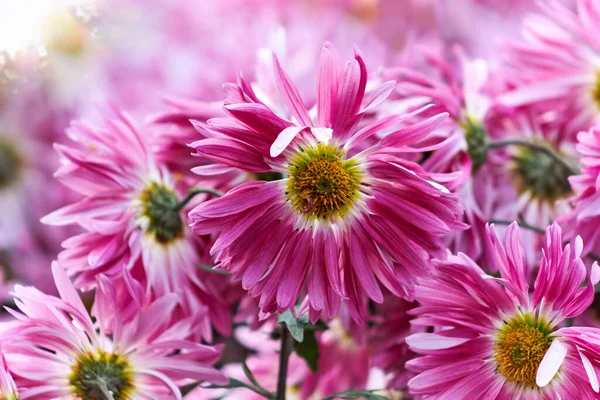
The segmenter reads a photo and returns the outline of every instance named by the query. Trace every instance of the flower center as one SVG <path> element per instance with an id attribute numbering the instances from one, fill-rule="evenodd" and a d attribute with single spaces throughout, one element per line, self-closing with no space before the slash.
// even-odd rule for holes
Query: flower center
<path id="1" fill-rule="evenodd" d="M 10 143 L 4 142 L 0 142 L 0 189 L 9 185 L 15 181 L 18 177 L 21 164 L 21 160 L 14 147 Z"/>
<path id="2" fill-rule="evenodd" d="M 536 322 L 532 317 L 524 316 L 513 320 L 506 324 L 498 333 L 497 340 L 494 346 L 494 356 L 497 366 L 497 371 L 501 373 L 507 380 L 513 383 L 532 387 L 536 386 L 536 376 L 538 368 L 546 352 L 550 346 L 552 339 L 550 336 L 551 330 L 545 322 L 541 321 Z"/>
<path id="3" fill-rule="evenodd" d="M 147 228 L 147 232 L 154 235 L 157 241 L 163 244 L 167 244 L 183 236 L 184 229 L 183 222 L 180 215 L 180 210 L 177 209 L 179 201 L 173 191 L 161 184 L 153 182 L 142 194 L 141 198 L 143 206 L 142 215 L 148 218 L 149 223 Z"/>
<path id="4" fill-rule="evenodd" d="M 520 193 L 529 192 L 533 198 L 541 200 L 553 204 L 555 201 L 569 196 L 572 192 L 568 179 L 571 173 L 567 167 L 561 163 L 556 161 L 551 155 L 525 147 L 521 147 L 518 154 L 514 159 L 515 164 L 512 171 L 515 184 Z M 555 151 L 550 144 L 542 141 L 541 145 L 546 146 L 552 151 Z M 565 158 L 563 154 L 559 157 Z"/>
<path id="5" fill-rule="evenodd" d="M 327 144 L 319 143 L 311 148 L 301 148 L 299 153 L 291 161 L 288 168 L 289 176 L 287 196 L 294 208 L 299 212 L 312 219 L 330 219 L 334 217 L 342 217 L 349 211 L 359 195 L 358 191 L 361 181 L 361 174 L 355 160 L 343 160 L 343 154 L 337 147 Z"/>
<path id="6" fill-rule="evenodd" d="M 104 400 L 108 399 L 121 400 L 129 399 L 134 387 L 132 381 L 132 371 L 126 359 L 119 355 L 102 352 L 94 354 L 89 353 L 80 356 L 72 371 L 69 381 L 75 395 L 79 398 L 89 400 Z"/>
<path id="7" fill-rule="evenodd" d="M 593 85 L 591 96 L 592 94 L 592 99 L 594 102 L 597 108 L 600 109 L 600 71 L 596 73 L 596 80 L 594 86 Z"/>
<path id="8" fill-rule="evenodd" d="M 467 144 L 467 150 L 472 162 L 472 174 L 474 175 L 485 162 L 487 157 L 489 138 L 487 132 L 481 123 L 469 118 L 462 124 L 462 126 L 465 132 L 465 137 Z"/>

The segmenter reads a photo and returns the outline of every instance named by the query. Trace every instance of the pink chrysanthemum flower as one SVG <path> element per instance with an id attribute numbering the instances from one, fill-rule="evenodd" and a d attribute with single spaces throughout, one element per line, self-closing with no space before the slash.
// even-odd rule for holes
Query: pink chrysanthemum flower
<path id="1" fill-rule="evenodd" d="M 492 103 L 492 98 L 488 80 L 489 68 L 485 59 L 471 59 L 457 46 L 447 60 L 431 49 L 423 49 L 419 52 L 425 57 L 425 64 L 419 68 L 411 68 L 401 67 L 388 69 L 385 75 L 402 81 L 396 87 L 397 102 L 417 107 L 430 103 L 435 104 L 427 113 L 448 112 L 449 118 L 432 134 L 444 144 L 423 158 L 420 163 L 426 171 L 437 173 L 449 173 L 454 178 L 445 185 L 450 189 L 459 191 L 465 210 L 463 218 L 471 229 L 453 233 L 449 246 L 453 249 L 462 251 L 477 260 L 482 255 L 486 218 L 493 207 L 489 194 L 494 186 L 490 172 L 485 165 L 490 155 L 486 148 L 490 140 L 488 128 Z"/>
<path id="2" fill-rule="evenodd" d="M 575 195 L 570 199 L 574 210 L 561 218 L 561 223 L 566 224 L 567 237 L 574 237 L 579 234 L 584 240 L 586 251 L 600 251 L 600 230 L 598 226 L 600 215 L 598 204 L 600 204 L 600 192 L 598 184 L 600 175 L 600 128 L 594 128 L 589 131 L 578 133 L 577 151 L 581 156 L 580 161 L 582 165 L 581 174 L 568 178 Z"/>
<path id="3" fill-rule="evenodd" d="M 19 398 L 18 391 L 13 378 L 10 373 L 5 358 L 1 352 L 0 354 L 0 399 L 7 400 L 18 400 Z"/>
<path id="4" fill-rule="evenodd" d="M 69 239 L 63 244 L 66 249 L 59 255 L 59 263 L 75 278 L 74 282 L 77 287 L 86 290 L 95 286 L 97 275 L 104 274 L 111 278 L 132 277 L 145 285 L 147 300 L 174 292 L 181 292 L 185 312 L 189 315 L 203 305 L 209 305 L 210 320 L 220 332 L 226 334 L 230 331 L 231 317 L 228 305 L 219 292 L 228 283 L 226 278 L 198 268 L 198 264 L 212 263 L 208 256 L 209 241 L 195 235 L 187 228 L 185 210 L 181 206 L 190 186 L 176 180 L 176 176 L 156 161 L 150 146 L 151 131 L 143 134 L 138 126 L 124 114 L 116 112 L 104 116 L 105 127 L 99 129 L 80 122 L 74 122 L 67 132 L 76 144 L 56 146 L 64 163 L 55 175 L 60 181 L 84 197 L 81 201 L 58 210 L 45 217 L 42 222 L 54 225 L 79 224 L 86 232 Z M 209 339 L 211 330 L 210 324 L 204 320 L 203 334 Z M 201 195 L 191 201 L 197 203 Z"/>
<path id="5" fill-rule="evenodd" d="M 524 20 L 524 42 L 512 45 L 510 61 L 515 70 L 515 77 L 520 83 L 516 89 L 502 96 L 499 101 L 508 106 L 533 105 L 541 110 L 549 112 L 565 122 L 569 131 L 574 134 L 583 129 L 589 129 L 600 113 L 600 43 L 597 39 L 600 33 L 600 29 L 596 21 L 600 20 L 600 6 L 597 0 L 577 0 L 575 10 L 556 0 L 538 2 L 542 14 L 533 14 Z"/>
<path id="6" fill-rule="evenodd" d="M 546 399 L 596 399 L 598 391 L 599 353 L 586 339 L 584 328 L 558 328 L 563 320 L 579 315 L 589 307 L 594 297 L 594 286 L 600 278 L 600 268 L 594 262 L 590 276 L 586 279 L 586 268 L 580 257 L 583 245 L 580 239 L 563 247 L 561 228 L 555 223 L 546 230 L 543 253 L 533 291 L 530 293 L 526 277 L 524 251 L 521 245 L 518 225 L 514 223 L 509 227 L 502 245 L 491 226 L 488 232 L 501 278 L 486 275 L 481 268 L 463 254 L 451 257 L 446 261 L 437 261 L 437 274 L 416 289 L 416 297 L 420 304 L 413 312 L 415 317 L 412 324 L 438 327 L 434 333 L 417 333 L 407 338 L 407 344 L 424 356 L 409 362 L 409 367 L 420 374 L 408 382 L 411 393 L 425 398 Z"/>
<path id="7" fill-rule="evenodd" d="M 350 314 L 357 320 L 363 320 L 365 294 L 376 302 L 384 301 L 378 280 L 397 296 L 410 297 L 415 282 L 429 273 L 428 256 L 440 253 L 442 235 L 463 225 L 456 221 L 462 210 L 455 196 L 428 179 L 432 177 L 417 164 L 400 158 L 397 153 L 416 151 L 411 145 L 427 136 L 446 116 L 441 114 L 411 126 L 397 127 L 407 116 L 394 115 L 359 126 L 364 115 L 383 101 L 394 87 L 394 81 L 386 83 L 365 94 L 367 79 L 366 67 L 359 53 L 340 71 L 337 54 L 333 46 L 327 42 L 322 49 L 319 68 L 316 110 L 309 112 L 295 87 L 274 57 L 275 80 L 291 116 L 289 120 L 277 115 L 265 105 L 244 80 L 226 86 L 228 97 L 225 108 L 230 117 L 210 120 L 197 126 L 207 138 L 193 144 L 198 154 L 249 172 L 279 172 L 285 179 L 268 182 L 249 182 L 236 187 L 221 198 L 203 203 L 191 211 L 192 229 L 199 234 L 221 231 L 221 235 L 211 250 L 221 268 L 232 272 L 252 297 L 260 297 L 259 305 L 265 313 L 281 312 L 294 307 L 302 289 L 309 295 L 305 304 L 314 322 L 322 312 L 330 316 L 335 314 L 343 298 L 349 299 Z M 365 141 L 384 130 L 389 133 L 384 138 L 363 149 Z"/>
<path id="8" fill-rule="evenodd" d="M 100 278 L 99 290 L 104 292 L 103 303 L 99 305 L 93 322 L 64 270 L 55 264 L 52 269 L 56 285 L 61 298 L 47 295 L 32 287 L 16 286 L 14 299 L 21 312 L 9 310 L 16 320 L 8 329 L 2 348 L 10 369 L 19 385 L 20 394 L 24 398 L 47 399 L 53 398 L 102 400 L 109 399 L 163 399 L 167 397 L 182 398 L 178 386 L 198 380 L 223 384 L 228 380 L 212 366 L 221 356 L 217 348 L 198 344 L 188 339 L 197 318 L 192 317 L 173 323 L 171 315 L 179 301 L 177 295 L 171 294 L 158 299 L 145 309 L 140 309 L 133 319 L 125 321 L 114 315 L 116 302 L 109 279 L 104 276 Z"/>

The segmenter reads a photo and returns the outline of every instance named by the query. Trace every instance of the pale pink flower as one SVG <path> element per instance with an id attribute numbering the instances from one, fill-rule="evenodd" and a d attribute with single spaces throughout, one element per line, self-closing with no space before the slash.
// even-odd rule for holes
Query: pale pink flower
<path id="1" fill-rule="evenodd" d="M 555 223 L 546 230 L 543 253 L 533 291 L 529 290 L 524 250 L 520 242 L 519 227 L 515 222 L 507 231 L 502 245 L 491 226 L 489 232 L 495 262 L 501 278 L 490 276 L 464 254 L 453 255 L 446 261 L 437 261 L 437 270 L 433 279 L 425 281 L 415 290 L 420 306 L 413 310 L 415 325 L 436 327 L 434 333 L 418 333 L 408 337 L 407 342 L 413 350 L 424 355 L 409 362 L 409 367 L 419 374 L 408 383 L 411 393 L 418 396 L 441 398 L 462 398 L 511 399 L 515 398 L 544 399 L 568 398 L 589 399 L 597 398 L 598 389 L 599 353 L 592 339 L 586 343 L 587 328 L 559 328 L 561 321 L 580 315 L 590 306 L 594 297 L 594 286 L 600 278 L 600 269 L 595 262 L 590 275 L 586 277 L 586 268 L 580 257 L 583 245 L 579 237 L 574 243 L 563 246 L 561 228 Z M 600 334 L 598 330 L 590 330 L 595 335 Z"/>
<path id="2" fill-rule="evenodd" d="M 231 326 L 229 305 L 221 295 L 221 290 L 228 285 L 228 278 L 198 268 L 198 264 L 212 264 L 207 252 L 210 245 L 209 238 L 196 236 L 187 228 L 185 210 L 177 208 L 191 187 L 176 181 L 176 177 L 156 161 L 149 144 L 152 131 L 150 127 L 140 127 L 123 113 L 115 111 L 104 115 L 104 127 L 96 127 L 80 122 L 74 122 L 67 132 L 75 143 L 56 146 L 64 163 L 55 175 L 61 182 L 84 197 L 81 201 L 58 210 L 43 218 L 43 222 L 53 225 L 79 225 L 86 231 L 63 242 L 65 250 L 59 254 L 59 263 L 75 278 L 74 282 L 77 287 L 86 290 L 95 287 L 97 275 L 102 274 L 112 279 L 124 278 L 126 282 L 134 279 L 143 284 L 147 300 L 169 293 L 181 292 L 182 306 L 187 315 L 193 314 L 198 307 L 207 304 L 210 320 L 221 333 L 228 334 Z M 202 331 L 206 338 L 210 338 L 211 326 L 205 319 Z M 194 197 L 192 204 L 196 203 L 207 195 Z M 123 308 L 127 302 L 118 302 Z M 131 290 L 132 284 L 124 285 Z"/>
<path id="3" fill-rule="evenodd" d="M 304 305 L 314 322 L 322 312 L 333 317 L 343 299 L 349 299 L 350 314 L 357 320 L 363 320 L 365 295 L 377 302 L 384 301 L 379 281 L 395 295 L 410 297 L 415 283 L 429 272 L 428 257 L 441 252 L 441 236 L 464 226 L 456 220 L 462 210 L 455 196 L 439 185 L 418 164 L 401 159 L 396 153 L 424 150 L 410 146 L 426 137 L 446 116 L 441 114 L 411 126 L 397 126 L 409 116 L 392 115 L 359 128 L 362 116 L 384 100 L 394 87 L 395 82 L 387 82 L 365 94 L 367 69 L 359 52 L 341 71 L 335 49 L 327 42 L 322 50 L 319 68 L 316 112 L 308 111 L 297 90 L 274 57 L 275 80 L 291 116 L 289 120 L 276 114 L 264 104 L 248 84 L 241 77 L 238 84 L 226 84 L 228 96 L 225 107 L 230 117 L 211 119 L 205 124 L 198 122 L 196 126 L 206 138 L 193 144 L 198 154 L 248 172 L 280 172 L 287 178 L 269 182 L 250 182 L 237 186 L 223 197 L 199 205 L 190 214 L 192 230 L 199 234 L 222 232 L 211 250 L 220 268 L 230 271 L 252 297 L 260 297 L 259 305 L 264 313 L 280 312 L 293 307 L 302 290 L 309 295 Z M 363 142 L 383 130 L 389 132 L 384 138 L 363 150 Z"/>
<path id="4" fill-rule="evenodd" d="M 163 399 L 167 397 L 182 398 L 178 386 L 199 380 L 222 384 L 228 382 L 223 374 L 211 366 L 221 357 L 218 348 L 202 345 L 189 340 L 190 332 L 202 314 L 175 322 L 170 317 L 179 300 L 177 295 L 170 294 L 158 299 L 145 309 L 140 309 L 133 319 L 126 321 L 115 314 L 116 304 L 110 281 L 104 276 L 100 277 L 99 291 L 105 292 L 101 304 L 97 304 L 94 323 L 88 314 L 83 303 L 63 269 L 55 264 L 52 269 L 60 298 L 44 294 L 33 287 L 16 286 L 15 293 L 16 305 L 22 312 L 10 310 L 15 319 L 4 338 L 2 349 L 11 370 L 19 384 L 20 393 L 23 398 L 46 399 L 52 398 L 73 399 L 81 398 L 92 399 L 119 398 L 140 399 Z"/>
<path id="5" fill-rule="evenodd" d="M 600 43 L 598 39 L 600 28 L 595 22 L 600 18 L 600 3 L 596 0 L 577 0 L 573 10 L 562 1 L 551 0 L 538 3 L 540 11 L 525 18 L 523 30 L 523 42 L 511 44 L 510 64 L 514 69 L 514 77 L 518 85 L 515 89 L 500 97 L 499 101 L 508 106 L 532 105 L 541 111 L 564 123 L 568 131 L 574 134 L 583 129 L 589 129 L 598 118 L 600 107 L 600 82 L 598 72 L 600 68 Z"/>

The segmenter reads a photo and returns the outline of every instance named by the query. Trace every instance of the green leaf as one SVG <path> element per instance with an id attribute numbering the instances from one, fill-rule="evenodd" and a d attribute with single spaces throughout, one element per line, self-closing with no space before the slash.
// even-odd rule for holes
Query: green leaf
<path id="1" fill-rule="evenodd" d="M 347 399 L 354 399 L 377 400 L 388 400 L 388 398 L 384 396 L 379 395 L 372 393 L 375 391 L 367 390 L 356 390 L 350 389 L 343 392 L 332 395 L 322 399 L 324 400 Z"/>
<path id="2" fill-rule="evenodd" d="M 185 396 L 195 389 L 200 383 L 203 383 L 200 381 L 187 385 L 180 388 L 180 389 L 182 396 Z"/>
<path id="3" fill-rule="evenodd" d="M 298 318 L 295 318 L 290 310 L 288 310 L 278 316 L 278 323 L 285 323 L 290 333 L 294 339 L 298 342 L 302 342 L 304 339 L 304 330 L 305 326 L 309 324 L 308 316 L 304 315 Z"/>
<path id="4" fill-rule="evenodd" d="M 217 270 L 213 269 L 214 267 L 215 266 L 204 264 L 197 264 L 196 266 L 199 268 L 204 270 L 210 272 L 217 274 L 226 275 L 231 275 L 231 273 L 227 271 L 223 270 Z"/>
<path id="5" fill-rule="evenodd" d="M 312 371 L 316 372 L 318 363 L 319 355 L 319 346 L 316 339 L 314 330 L 306 330 L 304 340 L 301 342 L 295 342 L 294 349 L 299 356 L 305 360 Z"/>

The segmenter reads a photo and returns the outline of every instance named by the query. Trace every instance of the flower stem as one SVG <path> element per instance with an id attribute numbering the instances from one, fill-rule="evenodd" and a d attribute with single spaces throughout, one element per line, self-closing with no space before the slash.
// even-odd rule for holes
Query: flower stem
<path id="1" fill-rule="evenodd" d="M 492 149 L 504 147 L 513 145 L 516 146 L 521 146 L 529 148 L 531 150 L 544 153 L 566 168 L 570 175 L 578 175 L 580 172 L 577 167 L 573 166 L 566 160 L 557 153 L 550 148 L 545 146 L 530 142 L 522 140 L 507 140 L 503 141 L 488 142 L 488 149 Z"/>
<path id="2" fill-rule="evenodd" d="M 281 325 L 281 338 L 280 357 L 278 377 L 276 397 L 276 400 L 286 400 L 287 377 L 288 367 L 288 363 L 292 348 L 293 340 L 288 329 L 286 325 Z"/>
<path id="3" fill-rule="evenodd" d="M 209 189 L 194 189 L 189 191 L 187 196 L 180 202 L 179 202 L 175 208 L 175 211 L 179 211 L 183 208 L 197 195 L 202 193 L 206 193 L 212 195 L 216 197 L 222 197 L 223 195 L 222 193 L 215 190 Z"/>

